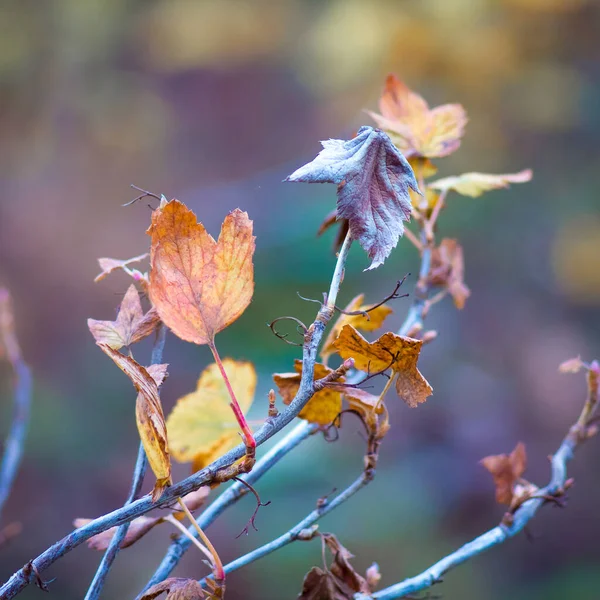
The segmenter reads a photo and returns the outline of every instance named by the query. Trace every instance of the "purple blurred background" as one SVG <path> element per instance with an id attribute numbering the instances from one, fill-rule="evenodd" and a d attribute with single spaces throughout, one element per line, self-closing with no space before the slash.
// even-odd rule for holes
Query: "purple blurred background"
<path id="1" fill-rule="evenodd" d="M 440 220 L 440 234 L 459 238 L 465 249 L 466 281 L 473 293 L 462 313 L 447 301 L 433 309 L 427 323 L 440 337 L 423 351 L 420 365 L 435 394 L 416 411 L 393 402 L 391 431 L 383 446 L 376 481 L 322 522 L 319 529 L 334 532 L 353 553 L 359 571 L 378 561 L 385 586 L 414 574 L 499 521 L 504 509 L 495 505 L 492 480 L 477 462 L 485 455 L 510 451 L 520 439 L 528 446 L 530 479 L 543 485 L 549 477 L 548 455 L 554 451 L 579 411 L 586 391 L 583 377 L 557 374 L 558 363 L 579 353 L 586 361 L 600 356 L 600 162 L 600 5 L 592 0 L 330 0 L 155 0 L 55 1 L 7 0 L 0 7 L 0 280 L 14 294 L 19 337 L 36 379 L 33 413 L 24 462 L 0 525 L 19 520 L 24 532 L 0 548 L 0 581 L 70 530 L 73 518 L 98 516 L 122 504 L 127 494 L 137 446 L 132 386 L 95 346 L 85 318 L 112 319 L 128 281 L 120 274 L 94 285 L 98 256 L 125 258 L 146 251 L 150 211 L 144 202 L 122 209 L 135 194 L 130 183 L 185 201 L 215 235 L 225 214 L 239 205 L 254 219 L 257 238 L 255 301 L 241 318 L 218 338 L 221 355 L 255 361 L 260 377 L 253 418 L 264 418 L 271 373 L 289 370 L 298 351 L 273 338 L 264 323 L 287 313 L 309 321 L 315 309 L 295 294 L 317 298 L 327 287 L 334 263 L 330 235 L 317 240 L 313 232 L 335 201 L 335 187 L 282 184 L 283 177 L 318 153 L 320 139 L 351 136 L 360 124 L 373 124 L 362 109 L 375 109 L 386 74 L 393 71 L 432 104 L 462 102 L 470 118 L 459 152 L 438 163 L 442 177 L 467 171 L 510 172 L 532 167 L 534 181 L 476 199 L 452 196 Z M 569 473 L 576 479 L 566 511 L 546 507 L 532 524 L 533 542 L 522 536 L 452 572 L 435 592 L 450 600 L 599 598 L 598 443 L 595 439 L 582 447 Z M 259 483 L 260 495 L 273 503 L 258 514 L 259 532 L 235 540 L 253 508 L 245 499 L 209 531 L 226 561 L 281 534 L 311 510 L 318 497 L 349 484 L 362 467 L 363 442 L 357 424 L 349 421 L 335 445 L 314 437 Z M 297 543 L 230 576 L 228 597 L 267 600 L 296 597 L 305 571 L 321 562 L 319 542 Z M 170 533 L 166 525 L 118 556 L 103 598 L 132 598 L 144 585 L 166 549 Z M 417 252 L 403 239 L 389 261 L 375 272 L 363 273 L 368 258 L 354 248 L 340 302 L 364 291 L 372 302 L 386 295 L 406 272 L 418 270 Z M 210 353 L 168 336 L 165 359 L 172 367 L 162 395 L 167 412 L 180 395 L 191 390 Z M 101 556 L 83 545 L 48 570 L 53 598 L 82 599 Z M 4 363 L 0 367 L 0 434 L 8 428 L 11 405 L 10 370 Z M 206 572 L 200 554 L 190 552 L 176 574 L 198 578 Z M 400 324 L 410 301 L 396 301 L 390 327 Z M 38 598 L 42 592 L 30 586 L 20 598 Z M 176 466 L 176 478 L 187 475 L 188 466 Z"/>

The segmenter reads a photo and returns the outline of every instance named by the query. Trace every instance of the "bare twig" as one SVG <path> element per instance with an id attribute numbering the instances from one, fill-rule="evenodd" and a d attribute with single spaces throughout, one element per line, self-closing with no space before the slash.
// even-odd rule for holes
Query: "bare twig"
<path id="1" fill-rule="evenodd" d="M 407 297 L 409 294 L 398 295 L 398 291 L 410 273 L 407 273 L 402 279 L 398 281 L 395 288 L 392 293 L 387 296 L 378 303 L 363 310 L 347 311 L 337 306 L 334 307 L 335 310 L 343 314 L 350 316 L 364 316 L 369 320 L 369 315 L 368 313 L 378 308 L 391 300 Z"/>
<path id="2" fill-rule="evenodd" d="M 92 581 L 86 593 L 85 600 L 96 600 L 100 595 L 109 571 L 120 549 L 121 544 L 127 533 L 130 523 L 126 522 L 120 526 L 115 534 L 112 538 Z M 140 441 L 130 492 L 125 504 L 129 504 L 138 497 L 140 492 L 147 466 L 146 454 L 142 443 Z M 162 360 L 167 328 L 163 325 L 160 325 L 157 330 L 151 358 L 151 364 L 160 364 Z"/>
<path id="3" fill-rule="evenodd" d="M 21 461 L 29 420 L 32 390 L 32 378 L 30 369 L 23 359 L 15 333 L 11 303 L 9 294 L 7 290 L 0 288 L 0 354 L 3 350 L 12 366 L 15 375 L 13 416 L 9 432 L 6 441 L 0 469 L 0 514 L 9 495 Z"/>

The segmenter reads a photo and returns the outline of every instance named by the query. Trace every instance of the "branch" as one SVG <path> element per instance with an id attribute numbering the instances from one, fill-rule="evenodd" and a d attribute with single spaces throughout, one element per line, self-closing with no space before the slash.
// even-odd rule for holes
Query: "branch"
<path id="1" fill-rule="evenodd" d="M 111 541 L 106 551 L 90 586 L 87 592 L 84 600 L 95 600 L 99 597 L 109 571 L 120 549 L 121 544 L 127 533 L 130 523 L 126 522 L 120 526 Z M 147 467 L 147 462 L 145 450 L 142 443 L 140 441 L 130 492 L 125 504 L 129 504 L 138 497 L 142 486 L 144 477 Z M 159 325 L 156 336 L 152 352 L 151 364 L 161 364 L 163 353 L 167 329 L 164 325 Z"/>
<path id="2" fill-rule="evenodd" d="M 32 390 L 32 378 L 30 369 L 22 358 L 20 348 L 14 332 L 13 316 L 10 304 L 10 298 L 7 290 L 0 288 L 0 353 L 4 351 L 15 373 L 13 418 L 5 445 L 5 449 L 0 468 L 0 514 L 9 495 L 21 461 L 29 420 Z"/>
<path id="3" fill-rule="evenodd" d="M 147 495 L 131 503 L 94 520 L 71 533 L 54 544 L 11 576 L 9 580 L 0 588 L 0 599 L 9 600 L 33 581 L 32 572 L 41 572 L 74 548 L 93 536 L 112 527 L 123 524 L 160 506 L 172 504 L 177 498 L 185 495 L 212 481 L 219 470 L 228 467 L 246 454 L 245 444 L 240 444 L 205 468 L 165 490 L 161 497 L 155 502 Z M 348 235 L 338 257 L 328 296 L 328 304 L 321 307 L 313 323 L 308 329 L 304 339 L 302 376 L 298 391 L 293 401 L 276 417 L 267 421 L 254 435 L 258 447 L 289 424 L 298 414 L 314 394 L 314 384 L 313 377 L 318 348 L 326 327 L 333 314 L 333 308 L 329 303 L 335 303 L 343 275 L 343 270 L 351 243 Z"/>
<path id="4" fill-rule="evenodd" d="M 567 464 L 573 457 L 575 449 L 593 432 L 587 429 L 591 421 L 592 409 L 596 406 L 591 392 L 580 417 L 575 425 L 570 430 L 551 460 L 551 479 L 548 485 L 542 489 L 533 497 L 526 501 L 517 509 L 509 520 L 504 519 L 502 523 L 471 541 L 439 561 L 420 574 L 368 596 L 361 594 L 354 595 L 355 600 L 366 600 L 370 599 L 389 600 L 400 598 L 422 591 L 441 581 L 443 575 L 450 570 L 489 549 L 502 543 L 520 533 L 535 515 L 540 507 L 550 499 L 561 496 L 564 492 L 567 476 Z"/>
<path id="5" fill-rule="evenodd" d="M 317 425 L 302 421 L 264 455 L 255 465 L 251 472 L 241 477 L 248 483 L 254 483 L 276 464 L 293 449 L 318 429 Z M 248 489 L 241 483 L 235 482 L 215 500 L 212 504 L 208 506 L 196 520 L 202 529 L 206 529 L 229 507 L 234 504 L 242 497 L 248 493 Z M 140 595 L 152 586 L 166 579 L 177 565 L 192 543 L 188 537 L 179 537 L 173 541 L 161 563 Z M 194 528 L 190 527 L 187 532 L 195 539 L 196 533 Z"/>

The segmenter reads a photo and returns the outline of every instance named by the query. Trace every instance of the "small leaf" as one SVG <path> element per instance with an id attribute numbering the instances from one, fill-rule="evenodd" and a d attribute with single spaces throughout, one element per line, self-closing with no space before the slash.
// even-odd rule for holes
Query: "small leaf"
<path id="1" fill-rule="evenodd" d="M 118 269 L 122 269 L 137 280 L 145 280 L 146 276 L 135 269 L 129 269 L 129 264 L 140 261 L 148 257 L 148 253 L 145 253 L 129 259 L 122 260 L 109 258 L 99 258 L 98 261 L 101 269 L 101 273 L 97 275 L 94 281 L 98 282 L 103 279 L 109 274 Z"/>
<path id="2" fill-rule="evenodd" d="M 463 251 L 461 245 L 454 239 L 444 238 L 440 244 L 432 253 L 431 266 L 428 278 L 429 285 L 446 288 L 452 297 L 454 301 L 456 308 L 463 309 L 468 298 L 471 292 L 464 282 L 464 266 Z"/>
<path id="3" fill-rule="evenodd" d="M 152 307 L 144 316 L 138 292 L 134 284 L 131 284 L 126 293 L 121 304 L 116 321 L 103 321 L 88 319 L 88 328 L 98 343 L 104 343 L 117 350 L 124 346 L 128 347 L 151 334 L 161 322 L 156 310 Z"/>
<path id="4" fill-rule="evenodd" d="M 350 236 L 359 242 L 372 260 L 369 270 L 375 268 L 383 263 L 397 243 L 404 230 L 403 221 L 410 220 L 411 210 L 409 189 L 419 190 L 410 164 L 394 146 L 385 132 L 369 127 L 360 127 L 356 137 L 348 141 L 340 140 L 322 141 L 323 149 L 314 160 L 292 173 L 285 181 L 316 183 L 338 183 L 337 219 L 348 219 Z"/>
<path id="5" fill-rule="evenodd" d="M 366 570 L 366 580 L 371 593 L 376 589 L 376 588 L 381 578 L 381 575 L 378 564 L 375 562 Z"/>
<path id="6" fill-rule="evenodd" d="M 515 485 L 522 476 L 526 468 L 527 460 L 525 445 L 520 441 L 510 455 L 503 454 L 499 455 L 494 455 L 483 458 L 480 463 L 492 474 L 496 488 L 496 501 L 500 504 L 511 505 L 513 500 Z"/>
<path id="7" fill-rule="evenodd" d="M 98 345 L 132 381 L 138 393 L 136 401 L 136 420 L 138 431 L 150 465 L 157 479 L 153 494 L 153 501 L 156 501 L 164 489 L 172 483 L 170 462 L 166 428 L 158 391 L 159 386 L 166 374 L 166 365 L 154 365 L 147 369 L 138 364 L 135 360 L 118 352 L 106 344 L 99 343 Z"/>
<path id="8" fill-rule="evenodd" d="M 300 412 L 298 417 L 323 426 L 330 425 L 340 414 L 342 407 L 341 393 L 334 388 L 326 387 L 316 392 Z M 300 385 L 302 370 L 302 361 L 296 359 L 294 366 L 296 373 L 277 373 L 273 375 L 273 379 L 285 404 L 289 405 L 295 397 Z M 315 363 L 313 380 L 320 379 L 331 373 L 331 369 L 320 363 Z M 344 381 L 342 376 L 338 381 Z"/>
<path id="9" fill-rule="evenodd" d="M 322 537 L 325 543 L 334 557 L 334 561 L 330 566 L 330 571 L 335 578 L 338 586 L 341 589 L 349 588 L 352 592 L 369 594 L 371 590 L 368 585 L 366 580 L 359 574 L 355 570 L 349 561 L 353 556 L 348 549 L 343 546 L 339 541 L 336 536 L 330 533 L 323 533 Z"/>
<path id="10" fill-rule="evenodd" d="M 147 233 L 151 236 L 151 265 L 149 291 L 151 301 L 156 308 L 163 322 L 181 339 L 199 344 L 211 344 L 215 335 L 238 318 L 250 303 L 254 287 L 252 259 L 255 247 L 251 221 L 246 213 L 236 209 L 225 218 L 218 241 L 213 239 L 191 210 L 177 200 L 172 200 L 152 213 L 152 223 Z"/>
<path id="11" fill-rule="evenodd" d="M 341 313 L 337 320 L 330 331 L 323 345 L 321 352 L 321 356 L 325 359 L 336 351 L 334 343 L 344 325 L 349 324 L 359 330 L 366 331 L 373 331 L 380 328 L 385 320 L 393 311 L 390 307 L 384 304 L 369 312 L 365 315 L 349 315 Z M 360 294 L 351 300 L 344 310 L 346 312 L 364 311 L 370 307 L 367 305 L 363 305 L 364 294 Z"/>
<path id="12" fill-rule="evenodd" d="M 558 369 L 560 373 L 566 374 L 569 373 L 573 374 L 579 372 L 583 368 L 585 368 L 585 365 L 579 356 L 578 357 L 566 360 L 560 364 Z"/>
<path id="13" fill-rule="evenodd" d="M 303 581 L 302 590 L 297 600 L 348 600 L 350 597 L 341 593 L 337 588 L 335 584 L 335 579 L 329 571 L 325 571 L 317 567 L 313 567 L 306 575 Z"/>
<path id="14" fill-rule="evenodd" d="M 417 368 L 417 363 L 423 341 L 407 337 L 396 335 L 390 332 L 383 334 L 376 342 L 370 343 L 350 325 L 345 325 L 335 343 L 335 347 L 342 358 L 353 358 L 357 369 L 367 372 L 375 373 L 390 368 L 397 375 L 396 384 L 396 390 L 399 396 L 411 407 L 415 407 L 420 403 L 424 402 L 432 392 L 432 388 Z"/>
<path id="15" fill-rule="evenodd" d="M 429 187 L 442 191 L 446 191 L 453 190 L 465 196 L 478 197 L 488 191 L 497 189 L 508 188 L 511 183 L 524 183 L 532 180 L 532 172 L 529 168 L 518 173 L 501 175 L 470 172 L 457 176 L 444 178 L 431 183 Z"/>
<path id="16" fill-rule="evenodd" d="M 213 363 L 203 371 L 198 380 L 196 390 L 180 398 L 169 415 L 167 421 L 167 428 L 171 453 L 178 462 L 194 461 L 194 468 L 197 470 L 209 464 L 240 442 L 240 438 L 237 432 L 237 422 L 230 408 L 230 398 L 217 364 Z M 235 361 L 226 357 L 223 365 L 242 410 L 247 413 L 252 403 L 256 385 L 256 373 L 253 365 L 248 362 Z"/>
<path id="17" fill-rule="evenodd" d="M 167 592 L 166 600 L 201 600 L 206 597 L 201 585 L 195 579 L 179 578 L 169 578 L 151 587 L 140 597 L 140 600 L 153 600 L 162 594 Z"/>
<path id="18" fill-rule="evenodd" d="M 388 132 L 394 144 L 408 157 L 418 156 L 431 158 L 447 156 L 459 148 L 467 120 L 464 108 L 459 104 L 446 104 L 430 109 L 427 102 L 394 75 L 389 75 L 379 104 L 381 115 L 368 111 L 379 127 Z"/>

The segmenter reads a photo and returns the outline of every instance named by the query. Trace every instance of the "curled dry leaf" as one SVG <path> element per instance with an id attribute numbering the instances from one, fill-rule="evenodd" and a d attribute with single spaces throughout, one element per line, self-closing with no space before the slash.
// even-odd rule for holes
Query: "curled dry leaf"
<path id="1" fill-rule="evenodd" d="M 444 238 L 440 244 L 432 253 L 431 266 L 428 279 L 428 283 L 432 286 L 436 286 L 446 288 L 452 297 L 455 305 L 459 309 L 463 309 L 468 298 L 471 292 L 464 282 L 464 264 L 463 251 L 461 245 L 454 239 Z"/>
<path id="2" fill-rule="evenodd" d="M 384 304 L 367 313 L 358 315 L 349 315 L 341 313 L 337 320 L 331 329 L 323 345 L 321 355 L 325 361 L 332 354 L 336 352 L 334 343 L 344 325 L 349 324 L 359 330 L 366 331 L 373 331 L 380 328 L 383 324 L 385 320 L 393 311 L 389 306 Z M 366 311 L 370 306 L 363 305 L 364 298 L 364 294 L 359 294 L 345 307 L 344 312 Z"/>
<path id="3" fill-rule="evenodd" d="M 334 387 L 326 387 L 316 392 L 300 412 L 298 417 L 323 426 L 330 425 L 340 414 L 342 407 L 341 392 Z M 273 375 L 273 379 L 285 404 L 289 405 L 295 397 L 300 385 L 302 370 L 302 361 L 296 358 L 294 366 L 295 373 L 277 373 Z M 321 379 L 334 371 L 321 363 L 315 363 L 313 380 Z M 344 381 L 342 376 L 338 381 Z"/>
<path id="4" fill-rule="evenodd" d="M 559 372 L 564 374 L 571 373 L 575 373 L 579 372 L 583 368 L 585 368 L 585 365 L 579 356 L 578 357 L 566 360 L 560 364 L 558 368 Z"/>
<path id="5" fill-rule="evenodd" d="M 337 216 L 337 208 L 336 208 L 325 216 L 324 220 L 321 223 L 317 232 L 317 236 L 319 236 L 326 232 L 327 230 L 337 224 L 339 224 L 333 243 L 333 249 L 335 253 L 340 249 L 347 234 L 349 229 L 349 224 L 347 219 L 338 219 Z"/>
<path id="6" fill-rule="evenodd" d="M 130 269 L 129 266 L 131 263 L 138 262 L 148 257 L 148 253 L 145 253 L 129 259 L 122 260 L 110 258 L 99 258 L 98 261 L 101 269 L 101 273 L 97 275 L 94 281 L 98 282 L 103 279 L 109 274 L 116 270 L 121 269 L 134 278 L 133 280 L 145 282 L 147 281 L 147 275 L 142 273 L 136 269 Z"/>
<path id="7" fill-rule="evenodd" d="M 369 270 L 375 268 L 383 263 L 397 243 L 404 230 L 403 221 L 410 220 L 411 208 L 409 189 L 419 190 L 411 166 L 391 142 L 385 132 L 369 127 L 360 127 L 356 137 L 350 140 L 330 140 L 322 142 L 323 149 L 314 160 L 292 173 L 285 181 L 316 183 L 338 183 L 337 219 L 348 219 L 350 237 L 359 242 L 372 260 Z"/>
<path id="8" fill-rule="evenodd" d="M 156 310 L 152 307 L 144 316 L 139 295 L 134 283 L 128 289 L 121 303 L 117 317 L 115 321 L 102 321 L 88 318 L 88 328 L 98 343 L 104 343 L 117 350 L 123 347 L 127 347 L 150 335 L 160 323 L 160 319 Z"/>
<path id="9" fill-rule="evenodd" d="M 335 347 L 342 358 L 353 358 L 357 369 L 367 372 L 374 373 L 391 368 L 396 377 L 396 390 L 399 396 L 411 407 L 415 407 L 420 403 L 424 402 L 432 392 L 432 388 L 417 368 L 417 363 L 423 341 L 397 335 L 390 332 L 384 334 L 374 342 L 370 343 L 350 325 L 345 325 L 335 343 Z"/>
<path id="10" fill-rule="evenodd" d="M 515 495 L 515 487 L 521 478 L 526 468 L 527 460 L 525 445 L 520 441 L 513 451 L 508 455 L 504 454 L 488 456 L 484 458 L 479 462 L 492 474 L 496 489 L 496 500 L 499 504 L 512 505 Z"/>
<path id="11" fill-rule="evenodd" d="M 453 190 L 462 195 L 473 197 L 479 197 L 485 192 L 497 189 L 508 188 L 511 183 L 524 183 L 532 180 L 532 172 L 529 168 L 518 173 L 508 174 L 488 174 L 471 172 L 456 176 L 444 178 L 431 183 L 430 187 L 437 190 L 444 191 L 448 191 Z"/>
<path id="12" fill-rule="evenodd" d="M 350 409 L 357 413 L 365 424 L 371 435 L 377 435 L 380 425 L 379 416 L 385 414 L 385 407 L 383 402 L 380 402 L 380 396 L 372 394 L 363 389 L 342 385 L 338 388 L 348 403 Z"/>
<path id="13" fill-rule="evenodd" d="M 116 363 L 131 380 L 138 393 L 136 401 L 136 421 L 140 437 L 147 455 L 148 461 L 157 479 L 153 494 L 153 501 L 157 500 L 165 487 L 171 485 L 171 469 L 167 436 L 167 431 L 158 391 L 158 387 L 166 375 L 166 365 L 153 365 L 147 369 L 138 364 L 135 360 L 118 352 L 106 344 L 98 343 L 99 347 Z"/>
<path id="14" fill-rule="evenodd" d="M 237 319 L 250 303 L 254 287 L 252 259 L 255 247 L 251 221 L 246 213 L 236 209 L 225 218 L 218 241 L 214 240 L 190 209 L 177 200 L 172 200 L 152 213 L 152 223 L 147 233 L 151 236 L 151 265 L 149 291 L 151 301 L 156 308 L 163 322 L 180 338 L 198 344 L 211 344 L 216 334 Z"/>
<path id="15" fill-rule="evenodd" d="M 201 600 L 206 597 L 201 585 L 195 579 L 177 578 L 169 578 L 149 588 L 140 598 L 140 600 L 152 600 L 164 593 L 167 593 L 166 600 Z"/>
<path id="16" fill-rule="evenodd" d="M 198 380 L 196 390 L 180 398 L 169 415 L 167 421 L 167 428 L 171 453 L 175 459 L 181 462 L 194 461 L 195 470 L 202 468 L 235 446 L 240 440 L 237 430 L 237 422 L 230 408 L 230 397 L 217 364 L 213 363 L 203 371 Z M 244 413 L 248 411 L 253 401 L 257 378 L 254 367 L 251 363 L 224 358 L 223 365 L 239 403 Z"/>
<path id="17" fill-rule="evenodd" d="M 152 517 L 142 516 L 136 518 L 131 521 L 125 537 L 121 543 L 119 548 L 123 549 L 132 545 L 140 539 L 154 527 L 158 524 L 164 521 L 164 517 Z M 113 527 L 88 539 L 87 544 L 90 549 L 101 551 L 105 551 L 108 547 L 119 527 Z M 82 518 L 78 518 L 73 521 L 74 526 L 78 528 L 88 524 L 93 519 Z"/>
<path id="18" fill-rule="evenodd" d="M 366 580 L 371 592 L 375 590 L 381 578 L 381 575 L 378 564 L 375 562 L 366 570 Z"/>
<path id="19" fill-rule="evenodd" d="M 385 87 L 379 105 L 381 115 L 369 111 L 370 116 L 374 119 L 378 126 L 388 132 L 394 144 L 408 157 L 418 156 L 431 158 L 447 156 L 458 149 L 467 120 L 466 114 L 461 104 L 446 104 L 430 109 L 426 101 L 418 94 L 410 90 L 406 84 L 392 74 L 387 77 Z"/>

